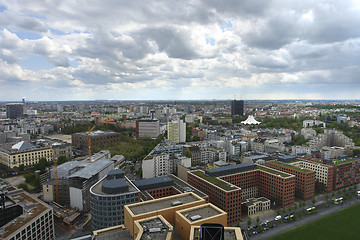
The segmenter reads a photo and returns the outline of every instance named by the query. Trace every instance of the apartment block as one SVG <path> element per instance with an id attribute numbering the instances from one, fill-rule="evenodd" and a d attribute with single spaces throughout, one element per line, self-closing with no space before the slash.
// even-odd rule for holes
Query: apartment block
<path id="1" fill-rule="evenodd" d="M 142 166 L 143 178 L 150 178 L 154 177 L 167 175 L 174 172 L 174 159 L 170 159 L 168 154 L 159 154 L 157 155 L 151 155 L 146 157 L 142 162 Z"/>
<path id="2" fill-rule="evenodd" d="M 183 122 L 183 120 L 176 120 L 178 121 L 174 121 L 168 122 L 167 129 L 168 140 L 169 140 L 176 144 L 177 143 L 182 143 L 186 141 L 186 123 Z"/>
<path id="3" fill-rule="evenodd" d="M 316 172 L 314 171 L 303 168 L 301 168 L 294 166 L 278 161 L 268 161 L 267 163 L 266 161 L 266 166 L 275 169 L 294 175 L 295 175 L 295 196 L 305 201 L 311 199 L 315 196 L 315 178 Z"/>
<path id="4" fill-rule="evenodd" d="M 349 159 L 338 160 L 340 159 L 334 160 L 332 160 L 332 165 L 334 168 L 334 190 L 337 190 L 342 188 L 346 188 L 356 184 L 360 183 L 360 159 L 348 158 Z"/>

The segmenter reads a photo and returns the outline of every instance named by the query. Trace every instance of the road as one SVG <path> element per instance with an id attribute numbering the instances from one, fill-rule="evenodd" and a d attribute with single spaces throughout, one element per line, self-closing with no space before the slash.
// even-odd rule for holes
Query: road
<path id="1" fill-rule="evenodd" d="M 315 213 L 309 215 L 303 214 L 303 218 L 299 219 L 299 217 L 296 221 L 281 223 L 283 224 L 277 224 L 278 226 L 264 232 L 260 233 L 254 235 L 249 237 L 250 240 L 255 240 L 268 239 L 277 235 L 281 233 L 286 232 L 290 230 L 318 219 L 336 212 L 340 210 L 356 204 L 360 203 L 360 197 L 355 197 L 350 200 L 346 200 L 343 204 L 337 205 L 332 206 L 330 203 L 328 207 L 324 207 L 324 201 L 320 201 L 316 205 L 319 210 Z M 272 224 L 275 222 L 273 217 L 272 219 L 268 219 Z M 308 207 L 312 206 L 312 202 L 311 205 L 307 205 L 304 209 Z M 325 196 L 323 196 L 323 197 L 325 201 Z"/>

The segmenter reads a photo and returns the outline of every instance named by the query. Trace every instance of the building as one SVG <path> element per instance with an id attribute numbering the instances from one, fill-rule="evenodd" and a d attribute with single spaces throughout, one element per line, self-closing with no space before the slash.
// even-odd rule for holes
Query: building
<path id="1" fill-rule="evenodd" d="M 6 114 L 7 118 L 14 119 L 20 118 L 24 117 L 23 110 L 23 104 L 19 103 L 8 103 L 10 104 L 6 104 Z"/>
<path id="2" fill-rule="evenodd" d="M 259 197 L 261 198 L 254 198 L 246 199 L 246 200 L 242 202 L 242 212 L 249 216 L 253 215 L 260 211 L 265 211 L 270 209 L 270 200 L 264 197 Z"/>
<path id="3" fill-rule="evenodd" d="M 172 174 L 171 175 L 144 179 L 134 180 L 133 183 L 141 192 L 141 200 L 144 201 L 162 198 L 162 197 L 166 197 L 184 193 L 189 192 L 193 192 L 197 195 L 206 200 L 208 200 L 208 196 L 179 178 Z"/>
<path id="4" fill-rule="evenodd" d="M 177 143 L 181 143 L 186 142 L 186 123 L 181 120 L 176 120 L 178 121 L 174 121 L 168 122 L 167 133 L 168 140 L 169 140 L 176 144 Z"/>
<path id="5" fill-rule="evenodd" d="M 140 190 L 126 177 L 121 169 L 112 169 L 109 173 L 90 188 L 90 201 L 91 211 L 92 227 L 94 231 L 100 229 L 114 226 L 124 224 L 124 205 L 135 203 L 140 201 Z"/>
<path id="6" fill-rule="evenodd" d="M 257 165 L 253 163 L 248 163 L 244 164 L 232 165 L 211 169 L 192 171 L 188 172 L 188 182 L 195 187 L 209 196 L 209 201 L 228 213 L 227 224 L 235 224 L 241 221 L 241 201 L 250 198 L 263 196 L 268 198 L 282 207 L 286 207 L 290 206 L 294 203 L 295 185 L 295 176 L 290 174 L 263 166 Z"/>
<path id="7" fill-rule="evenodd" d="M 120 138 L 120 134 L 115 132 L 109 131 L 95 131 L 90 133 L 91 142 L 91 146 L 96 146 L 113 144 L 120 143 L 121 139 Z M 74 133 L 76 134 L 72 134 L 72 144 L 74 149 L 83 151 L 87 152 L 89 147 L 88 134 L 89 133 Z"/>
<path id="8" fill-rule="evenodd" d="M 315 171 L 315 181 L 317 181 L 324 184 L 327 192 L 329 192 L 333 191 L 334 187 L 333 179 L 334 177 L 334 167 L 329 165 L 324 164 L 323 165 L 322 160 L 318 159 L 319 160 L 310 161 L 298 158 L 297 159 L 286 162 L 290 165 L 295 166 L 299 168 Z"/>
<path id="9" fill-rule="evenodd" d="M 175 226 L 175 212 L 183 209 L 187 209 L 191 207 L 198 206 L 206 203 L 206 201 L 192 192 L 181 194 L 176 195 L 153 200 L 127 205 L 124 208 L 125 221 L 125 225 L 129 230 L 131 235 L 135 237 L 135 221 L 156 216 L 160 215 L 164 217 L 171 225 Z"/>
<path id="10" fill-rule="evenodd" d="M 142 168 L 143 178 L 150 178 L 167 175 L 174 172 L 175 171 L 174 167 L 175 167 L 174 163 L 174 159 L 170 159 L 168 154 L 158 154 L 154 155 L 150 155 L 143 159 L 142 164 Z"/>
<path id="11" fill-rule="evenodd" d="M 90 188 L 98 181 L 108 174 L 110 170 L 114 169 L 114 163 L 110 160 L 98 160 L 98 161 L 90 163 L 80 170 L 74 173 L 68 177 L 69 184 L 70 202 L 70 206 L 84 212 L 88 212 L 90 209 Z"/>
<path id="12" fill-rule="evenodd" d="M 231 116 L 243 116 L 244 114 L 244 101 L 242 100 L 232 100 L 231 103 Z"/>
<path id="13" fill-rule="evenodd" d="M 0 239 L 15 240 L 20 240 L 25 239 L 29 240 L 46 239 L 55 239 L 54 228 L 53 209 L 49 206 L 41 201 L 31 196 L 21 189 L 16 189 L 12 187 L 3 190 L 0 197 L 1 201 L 0 220 L 1 218 Z"/>
<path id="14" fill-rule="evenodd" d="M 136 120 L 136 138 L 144 138 L 142 137 L 157 138 L 160 134 L 160 127 L 159 120 L 151 119 L 139 119 L 141 120 Z"/>
<path id="15" fill-rule="evenodd" d="M 295 196 L 305 201 L 311 199 L 315 196 L 315 176 L 316 172 L 312 170 L 301 168 L 284 163 L 280 161 L 268 161 L 265 166 L 295 175 Z"/>
<path id="16" fill-rule="evenodd" d="M 36 143 L 33 143 L 22 141 L 16 144 L 12 145 L 8 144 L 9 145 L 4 145 L 0 147 L 0 163 L 10 168 L 17 168 L 21 166 L 28 167 L 32 167 L 39 162 L 40 158 L 45 158 L 47 162 L 51 162 L 53 159 L 52 153 L 50 147 L 46 146 L 37 145 Z"/>
<path id="17" fill-rule="evenodd" d="M 342 188 L 346 188 L 356 184 L 360 183 L 360 159 L 354 158 L 343 158 L 345 159 L 330 160 L 332 163 L 333 168 L 334 166 L 334 191 Z"/>

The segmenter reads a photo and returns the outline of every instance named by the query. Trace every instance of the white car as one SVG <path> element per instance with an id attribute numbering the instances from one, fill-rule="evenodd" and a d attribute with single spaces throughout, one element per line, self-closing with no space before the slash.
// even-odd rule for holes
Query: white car
<path id="1" fill-rule="evenodd" d="M 275 217 L 275 221 L 277 221 L 281 219 L 282 218 L 281 215 L 279 215 Z"/>

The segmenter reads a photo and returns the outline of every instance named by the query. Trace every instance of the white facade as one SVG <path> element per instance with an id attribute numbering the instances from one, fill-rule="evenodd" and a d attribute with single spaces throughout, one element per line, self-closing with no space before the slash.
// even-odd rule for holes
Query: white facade
<path id="1" fill-rule="evenodd" d="M 143 178 L 149 178 L 167 175 L 174 172 L 173 171 L 174 164 L 172 159 L 169 159 L 169 155 L 167 154 L 163 154 L 161 155 L 157 155 L 149 156 L 145 159 L 143 160 L 142 164 Z"/>
<path id="2" fill-rule="evenodd" d="M 70 194 L 70 206 L 73 208 L 79 209 L 81 212 L 83 209 L 83 205 L 84 207 L 83 200 L 83 196 L 82 189 L 74 188 L 75 187 L 71 187 L 69 188 Z"/>

